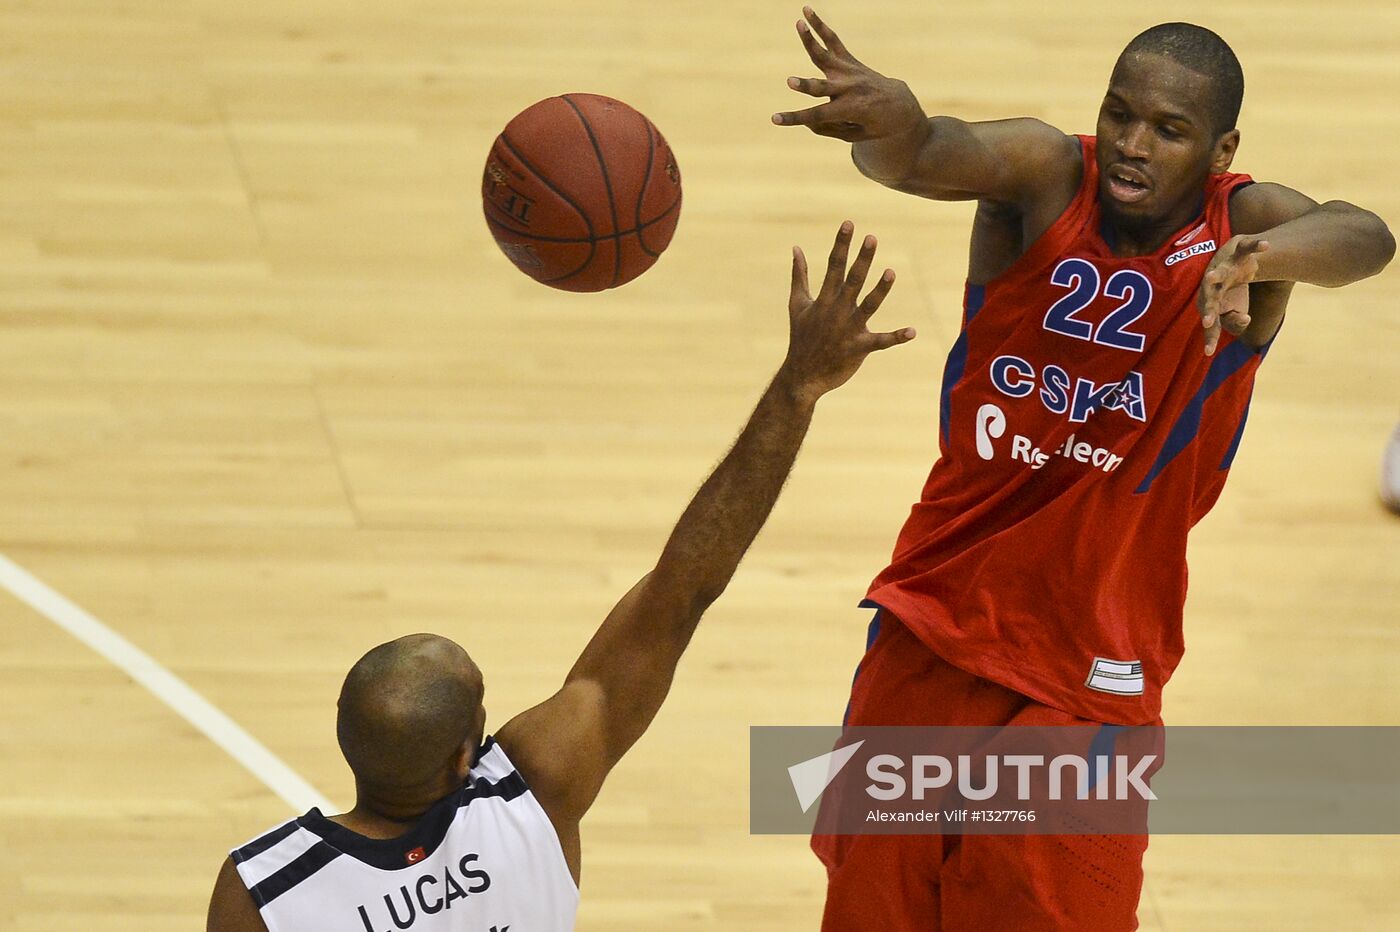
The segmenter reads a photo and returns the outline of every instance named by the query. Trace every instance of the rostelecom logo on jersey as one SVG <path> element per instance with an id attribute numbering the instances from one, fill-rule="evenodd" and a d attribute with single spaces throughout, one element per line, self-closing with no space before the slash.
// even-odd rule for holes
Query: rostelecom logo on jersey
<path id="1" fill-rule="evenodd" d="M 1078 439 L 1073 433 L 1057 448 L 1047 453 L 1022 434 L 1014 434 L 1011 439 L 1008 452 L 1011 459 L 1025 464 L 1036 470 L 1044 467 L 1056 454 L 1072 462 L 1090 466 L 1106 473 L 1116 470 L 1123 462 L 1123 458 L 1104 447 L 1096 447 Z M 1008 424 L 1005 412 L 996 404 L 984 403 L 977 410 L 975 420 L 975 445 L 979 457 L 987 462 L 998 459 L 998 442 L 1006 433 Z"/>
<path id="2" fill-rule="evenodd" d="M 1005 433 L 1006 419 L 1004 412 L 995 404 L 987 403 L 979 407 L 976 418 L 976 448 L 981 459 L 989 461 L 995 459 L 995 450 L 992 440 L 1000 437 Z"/>

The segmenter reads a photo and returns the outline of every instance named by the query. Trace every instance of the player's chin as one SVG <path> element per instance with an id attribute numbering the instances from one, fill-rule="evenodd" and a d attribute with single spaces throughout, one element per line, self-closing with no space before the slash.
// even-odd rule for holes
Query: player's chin
<path id="1" fill-rule="evenodd" d="M 1102 212 L 1109 220 L 1131 225 L 1153 220 L 1156 215 L 1155 209 L 1156 201 L 1155 192 L 1149 190 L 1142 195 L 1129 200 L 1121 199 L 1108 185 L 1101 185 L 1099 191 L 1099 200 Z"/>

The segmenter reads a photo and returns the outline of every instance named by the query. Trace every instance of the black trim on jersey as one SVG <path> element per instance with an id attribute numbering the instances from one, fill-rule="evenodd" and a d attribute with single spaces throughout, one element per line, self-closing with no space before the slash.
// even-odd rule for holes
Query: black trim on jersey
<path id="1" fill-rule="evenodd" d="M 322 840 L 281 869 L 250 888 L 250 894 L 259 908 L 265 907 L 275 899 L 338 858 L 342 853 Z"/>
<path id="2" fill-rule="evenodd" d="M 525 794 L 529 789 L 522 775 L 513 771 L 495 782 L 478 777 L 437 802 L 403 835 L 390 839 L 372 839 L 355 832 L 324 817 L 318 809 L 313 809 L 297 820 L 297 824 L 323 839 L 323 843 L 368 865 L 387 871 L 401 870 L 412 866 L 406 858 L 407 853 L 421 847 L 425 857 L 431 856 L 442 843 L 458 811 L 478 799 L 496 798 L 508 802 Z M 488 737 L 481 754 L 488 752 L 495 744 Z"/>
<path id="3" fill-rule="evenodd" d="M 458 799 L 458 809 L 467 806 L 472 800 L 480 798 L 498 798 L 508 802 L 520 797 L 529 789 L 522 775 L 514 770 L 494 783 L 480 778 L 475 783 L 464 786 Z"/>
<path id="4" fill-rule="evenodd" d="M 294 819 L 272 830 L 231 853 L 232 860 L 237 864 L 243 863 L 271 848 L 295 832 L 298 827 L 297 821 Z"/>

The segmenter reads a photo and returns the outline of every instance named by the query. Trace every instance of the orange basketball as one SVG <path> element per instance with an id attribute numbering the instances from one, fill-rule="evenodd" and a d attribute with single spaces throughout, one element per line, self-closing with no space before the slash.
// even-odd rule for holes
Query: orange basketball
<path id="1" fill-rule="evenodd" d="M 496 139 L 490 151 L 483 176 L 483 207 L 489 230 L 506 256 L 526 274 L 550 287 L 588 293 L 618 287 L 650 268 L 671 241 L 681 209 L 681 180 L 676 161 L 665 139 L 647 118 L 624 103 L 605 96 L 573 93 L 541 100 L 512 119 Z"/>

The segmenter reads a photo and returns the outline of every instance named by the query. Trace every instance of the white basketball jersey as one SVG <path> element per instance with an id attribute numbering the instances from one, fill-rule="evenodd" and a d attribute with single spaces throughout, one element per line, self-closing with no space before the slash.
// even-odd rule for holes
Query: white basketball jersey
<path id="1" fill-rule="evenodd" d="M 390 840 L 369 839 L 326 819 L 316 808 L 231 852 L 240 876 L 250 892 L 270 932 L 565 932 L 573 929 L 579 896 L 552 823 L 500 746 L 488 737 L 464 787 L 435 804 L 406 835 Z"/>

